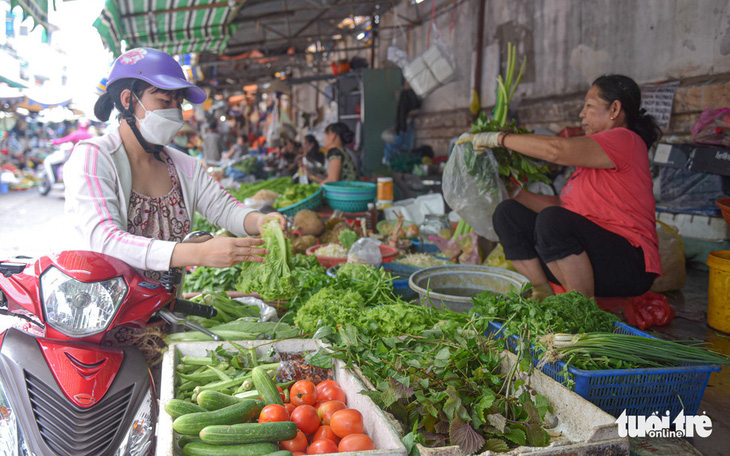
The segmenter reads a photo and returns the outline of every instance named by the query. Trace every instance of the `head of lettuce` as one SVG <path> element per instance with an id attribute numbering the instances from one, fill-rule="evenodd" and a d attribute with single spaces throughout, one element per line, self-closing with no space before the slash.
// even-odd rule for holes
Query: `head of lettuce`
<path id="1" fill-rule="evenodd" d="M 285 301 L 294 297 L 297 293 L 295 276 L 293 278 L 291 260 L 292 254 L 289 240 L 285 236 L 277 220 L 271 220 L 263 226 L 262 235 L 265 242 L 264 248 L 268 250 L 265 263 L 253 262 L 244 263 L 241 272 L 241 276 L 236 287 L 238 291 L 248 294 L 257 293 L 266 301 Z"/>

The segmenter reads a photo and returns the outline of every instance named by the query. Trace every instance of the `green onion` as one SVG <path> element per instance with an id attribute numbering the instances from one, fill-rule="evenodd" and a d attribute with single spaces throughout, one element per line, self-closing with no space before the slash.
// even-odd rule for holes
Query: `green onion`
<path id="1" fill-rule="evenodd" d="M 588 334 L 550 334 L 539 338 L 540 342 L 547 348 L 540 363 L 543 364 L 575 355 L 587 355 L 591 358 L 604 358 L 624 361 L 647 367 L 675 366 L 685 363 L 702 363 L 730 365 L 730 358 L 726 355 L 709 350 L 702 342 L 690 341 L 673 341 L 616 333 L 592 333 Z"/>

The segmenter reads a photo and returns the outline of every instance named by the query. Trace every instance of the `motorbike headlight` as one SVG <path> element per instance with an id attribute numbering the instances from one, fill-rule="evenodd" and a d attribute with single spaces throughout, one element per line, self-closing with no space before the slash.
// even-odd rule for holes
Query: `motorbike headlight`
<path id="1" fill-rule="evenodd" d="M 0 377 L 0 454 L 5 455 L 29 455 L 30 453 L 16 418 L 15 413 L 6 395 L 5 388 Z"/>
<path id="2" fill-rule="evenodd" d="M 88 283 L 77 280 L 65 274 L 55 267 L 51 267 L 41 275 L 41 287 L 43 303 L 46 314 L 46 322 L 57 330 L 71 337 L 83 337 L 95 334 L 105 330 L 110 323 L 123 300 L 128 290 L 126 283 L 122 277 L 118 277 L 105 281 Z"/>
<path id="3" fill-rule="evenodd" d="M 152 389 L 149 388 L 144 399 L 139 407 L 125 438 L 115 454 L 115 456 L 142 456 L 146 455 L 154 437 L 154 423 L 152 413 Z"/>

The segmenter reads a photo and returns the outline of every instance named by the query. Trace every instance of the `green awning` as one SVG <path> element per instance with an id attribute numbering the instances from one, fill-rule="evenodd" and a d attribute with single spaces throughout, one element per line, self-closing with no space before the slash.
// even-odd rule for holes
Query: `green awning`
<path id="1" fill-rule="evenodd" d="M 47 31 L 49 27 L 48 18 L 48 0 L 10 0 L 11 9 L 19 5 L 23 11 L 23 15 L 22 19 L 24 20 L 30 15 L 33 19 L 35 24 L 34 27 L 41 24 Z M 55 0 L 54 1 L 54 10 L 55 8 Z"/>
<path id="2" fill-rule="evenodd" d="M 5 83 L 10 87 L 22 89 L 23 88 L 27 88 L 27 86 L 17 81 L 11 79 L 2 75 L 0 75 L 0 83 Z"/>
<path id="3" fill-rule="evenodd" d="M 239 6 L 230 7 L 228 2 L 208 0 L 107 0 L 105 7 L 94 24 L 106 44 L 116 57 L 120 54 L 120 41 L 125 40 L 129 49 L 137 47 L 149 47 L 159 49 L 173 55 L 186 53 L 207 51 L 218 53 L 224 48 L 228 39 L 238 26 L 230 23 L 237 13 Z M 246 2 L 235 2 L 237 6 Z"/>

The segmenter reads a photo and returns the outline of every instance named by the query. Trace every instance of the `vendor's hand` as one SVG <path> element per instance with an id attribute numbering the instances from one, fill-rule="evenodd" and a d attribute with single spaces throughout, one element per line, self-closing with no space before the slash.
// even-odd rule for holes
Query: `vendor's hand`
<path id="1" fill-rule="evenodd" d="M 263 239 L 250 237 L 240 237 L 218 236 L 210 240 L 202 243 L 194 245 L 200 248 L 199 252 L 202 259 L 201 265 L 210 267 L 223 268 L 229 267 L 244 262 L 251 261 L 264 263 L 266 259 L 262 256 L 268 253 L 267 249 L 257 247 L 264 243 Z"/>
<path id="2" fill-rule="evenodd" d="M 484 133 L 468 134 L 463 135 L 457 140 L 456 145 L 471 142 L 475 150 L 482 150 L 495 148 L 499 146 L 498 138 L 501 132 L 488 132 Z"/>
<path id="3" fill-rule="evenodd" d="M 283 230 L 286 231 L 287 221 L 283 215 L 277 212 L 274 212 L 266 214 L 259 212 L 250 212 L 246 218 L 244 223 L 246 232 L 253 235 L 261 233 L 263 227 L 269 220 L 273 219 L 277 220 Z"/>

